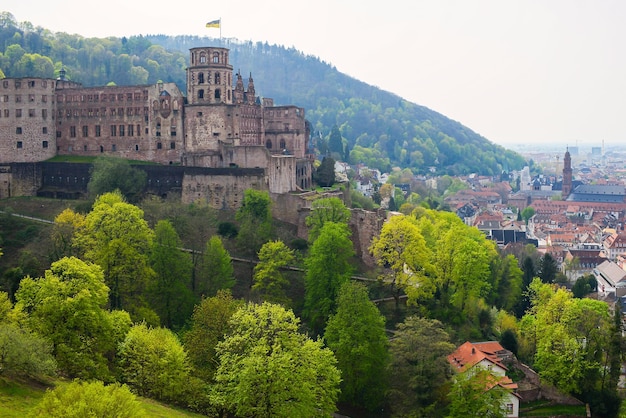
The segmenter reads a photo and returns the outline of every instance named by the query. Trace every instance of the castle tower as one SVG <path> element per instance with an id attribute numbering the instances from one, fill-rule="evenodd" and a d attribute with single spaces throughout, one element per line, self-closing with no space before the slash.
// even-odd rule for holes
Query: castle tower
<path id="1" fill-rule="evenodd" d="M 255 103 L 256 95 L 253 79 L 251 73 L 250 74 L 248 83 L 247 94 L 248 104 L 252 105 Z"/>
<path id="2" fill-rule="evenodd" d="M 190 48 L 190 66 L 187 70 L 187 99 L 189 105 L 199 104 L 203 105 L 210 104 L 233 104 L 232 91 L 232 77 L 233 67 L 229 63 L 229 52 L 228 48 L 210 47 Z"/>
<path id="3" fill-rule="evenodd" d="M 572 190 L 572 175 L 571 158 L 568 147 L 566 151 L 563 162 L 564 164 L 563 172 L 562 189 L 562 197 L 564 200 L 568 197 Z"/>
<path id="4" fill-rule="evenodd" d="M 242 104 L 244 99 L 244 90 L 242 77 L 240 72 L 238 71 L 237 75 L 236 73 L 237 78 L 236 85 L 233 93 L 234 97 L 234 102 L 237 104 Z"/>

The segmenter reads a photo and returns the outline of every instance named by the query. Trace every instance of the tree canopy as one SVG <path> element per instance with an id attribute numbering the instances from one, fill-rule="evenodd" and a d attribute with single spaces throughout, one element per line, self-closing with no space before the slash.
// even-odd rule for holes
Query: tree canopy
<path id="1" fill-rule="evenodd" d="M 219 361 L 212 398 L 213 402 L 240 417 L 303 417 L 319 416 L 330 417 L 335 410 L 335 405 L 339 391 L 340 374 L 335 365 L 336 361 L 333 353 L 318 340 L 313 340 L 298 332 L 299 321 L 292 312 L 280 306 L 266 302 L 260 305 L 248 304 L 232 315 L 230 333 L 217 346 Z"/>

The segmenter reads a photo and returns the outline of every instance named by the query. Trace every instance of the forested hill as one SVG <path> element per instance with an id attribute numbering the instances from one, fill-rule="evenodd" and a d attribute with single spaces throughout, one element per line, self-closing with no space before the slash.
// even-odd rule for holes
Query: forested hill
<path id="1" fill-rule="evenodd" d="M 188 64 L 189 48 L 201 46 L 222 46 L 231 49 L 230 62 L 236 71 L 240 70 L 245 80 L 252 73 L 258 95 L 273 98 L 276 105 L 292 104 L 305 108 L 307 118 L 312 124 L 317 148 L 323 152 L 334 127 L 338 127 L 344 142 L 344 149 L 335 155 L 352 163 L 361 163 L 386 171 L 395 166 L 410 168 L 414 173 L 425 172 L 434 166 L 439 173 L 458 174 L 497 174 L 504 170 L 520 169 L 525 161 L 519 154 L 492 143 L 463 125 L 425 107 L 407 101 L 398 96 L 357 80 L 338 71 L 330 64 L 294 49 L 260 42 L 255 43 L 205 37 L 153 35 L 124 38 L 85 38 L 81 36 L 49 31 L 26 22 L 17 23 L 10 13 L 3 11 L 0 15 L 0 68 L 7 77 L 35 76 L 40 77 L 55 77 L 63 66 L 70 78 L 87 86 L 103 85 L 112 82 L 121 85 L 154 83 L 159 80 L 177 83 L 182 91 L 186 89 L 185 70 Z M 331 146 L 331 151 L 340 151 Z"/>

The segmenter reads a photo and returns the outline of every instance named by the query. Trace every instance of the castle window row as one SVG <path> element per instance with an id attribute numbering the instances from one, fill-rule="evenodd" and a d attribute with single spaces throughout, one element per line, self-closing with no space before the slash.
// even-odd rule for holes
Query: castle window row
<path id="1" fill-rule="evenodd" d="M 7 103 L 11 102 L 10 101 L 10 96 L 8 95 L 3 95 L 1 96 L 0 97 L 0 102 Z M 36 94 L 29 94 L 28 97 L 28 101 L 32 103 L 33 102 L 35 102 L 36 98 Z M 14 95 L 15 103 L 21 103 L 22 101 L 22 96 L 20 95 Z M 43 103 L 47 103 L 47 95 L 42 95 L 41 98 L 41 102 Z"/>
<path id="2" fill-rule="evenodd" d="M 70 103 L 93 102 L 118 102 L 147 101 L 149 96 L 147 89 L 141 93 L 140 92 L 128 93 L 112 93 L 108 94 L 104 93 L 100 94 L 79 94 L 69 95 L 57 94 L 57 102 L 61 103 L 63 102 Z"/>
<path id="3" fill-rule="evenodd" d="M 114 137 L 118 136 L 120 137 L 129 136 L 127 137 L 141 136 L 141 124 L 129 124 L 127 125 L 110 125 L 110 136 Z M 89 137 L 90 129 L 88 125 L 83 125 L 81 128 L 81 133 L 83 138 Z M 102 133 L 101 125 L 95 125 L 93 131 L 95 137 L 101 137 Z M 69 134 L 71 138 L 77 138 L 77 131 L 76 126 L 70 126 Z M 57 137 L 62 137 L 62 132 L 57 130 Z"/>
<path id="4" fill-rule="evenodd" d="M 0 116 L 1 118 L 4 114 L 5 119 L 10 117 L 10 110 L 8 109 L 4 109 L 4 111 L 0 112 Z M 28 109 L 28 116 L 31 117 L 36 117 L 36 109 Z M 22 109 L 15 109 L 15 117 L 17 118 L 21 118 L 22 116 Z M 41 113 L 42 118 L 47 118 L 47 109 L 43 109 L 42 108 Z"/>
<path id="5" fill-rule="evenodd" d="M 27 83 L 28 88 L 32 88 L 36 87 L 36 81 L 34 80 L 28 80 Z M 17 88 L 21 88 L 22 86 L 21 80 L 14 80 L 14 87 Z M 10 84 L 9 85 L 9 80 L 3 80 L 2 85 L 3 88 L 9 88 Z M 46 88 L 47 88 L 47 80 L 41 80 L 41 87 Z"/>
<path id="6" fill-rule="evenodd" d="M 58 118 L 61 119 L 65 112 L 66 119 L 83 117 L 81 118 L 90 117 L 107 117 L 107 110 L 106 106 L 101 108 L 73 109 L 66 109 L 64 112 L 61 108 L 57 112 Z M 117 116 L 122 117 L 125 115 L 130 117 L 133 116 L 148 116 L 149 112 L 149 107 L 129 107 L 125 108 L 121 107 L 122 108 L 108 108 L 108 116 Z"/>

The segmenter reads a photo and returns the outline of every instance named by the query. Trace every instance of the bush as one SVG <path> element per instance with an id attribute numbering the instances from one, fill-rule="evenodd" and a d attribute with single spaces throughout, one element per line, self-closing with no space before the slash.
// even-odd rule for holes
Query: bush
<path id="1" fill-rule="evenodd" d="M 42 400 L 31 413 L 30 417 L 67 418 L 97 417 L 118 418 L 126 418 L 145 417 L 146 415 L 141 404 L 125 385 L 116 384 L 105 386 L 101 381 L 87 382 L 74 381 L 74 382 L 58 387 L 54 390 L 46 392 Z"/>
<path id="2" fill-rule="evenodd" d="M 0 324 L 0 375 L 27 376 L 34 378 L 42 378 L 55 374 L 57 365 L 52 355 L 52 348 L 50 344 L 43 339 L 13 324 Z"/>
<path id="3" fill-rule="evenodd" d="M 236 225 L 234 223 L 230 222 L 221 222 L 218 226 L 218 234 L 223 237 L 228 238 L 233 238 L 237 236 L 238 234 L 238 229 Z"/>

